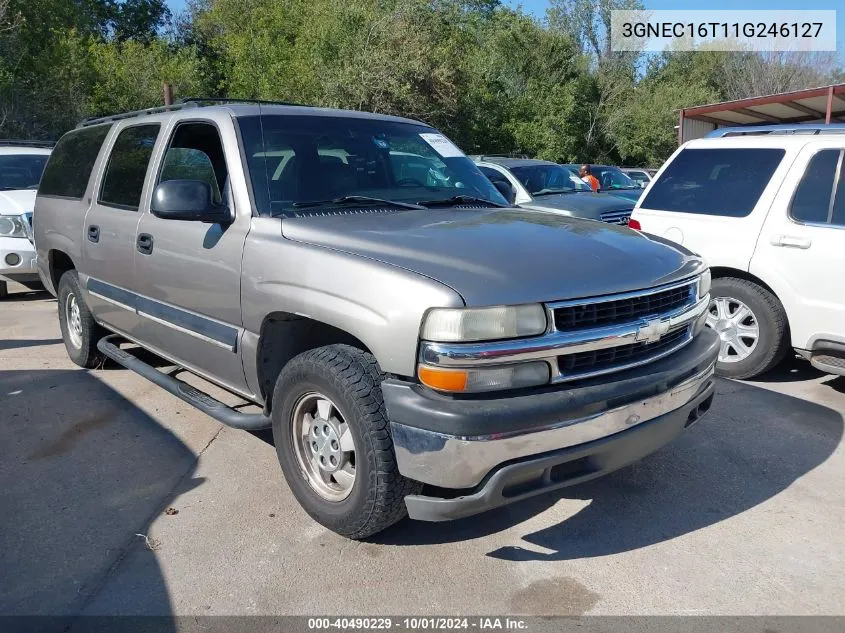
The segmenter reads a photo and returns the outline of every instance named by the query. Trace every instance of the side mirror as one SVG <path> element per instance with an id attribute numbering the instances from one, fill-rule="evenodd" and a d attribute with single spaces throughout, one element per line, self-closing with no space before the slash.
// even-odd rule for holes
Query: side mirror
<path id="1" fill-rule="evenodd" d="M 509 204 L 514 204 L 516 196 L 516 192 L 511 184 L 503 180 L 497 180 L 492 183 L 498 191 L 505 197 Z"/>
<path id="2" fill-rule="evenodd" d="M 212 187 L 207 182 L 196 180 L 169 180 L 159 184 L 154 191 L 151 203 L 151 213 L 157 217 L 164 219 L 195 221 L 216 224 L 229 224 L 234 220 L 232 212 L 226 204 L 218 204 L 213 201 Z"/>

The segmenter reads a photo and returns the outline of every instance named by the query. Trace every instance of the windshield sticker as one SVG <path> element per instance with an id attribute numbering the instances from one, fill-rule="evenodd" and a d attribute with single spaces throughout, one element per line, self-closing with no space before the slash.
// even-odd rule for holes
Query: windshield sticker
<path id="1" fill-rule="evenodd" d="M 425 141 L 443 158 L 454 157 L 463 157 L 464 155 L 462 151 L 443 135 L 438 133 L 421 133 L 419 136 Z"/>
<path id="2" fill-rule="evenodd" d="M 383 149 L 390 149 L 390 146 L 387 140 L 381 138 L 373 137 L 373 142 L 378 148 Z"/>

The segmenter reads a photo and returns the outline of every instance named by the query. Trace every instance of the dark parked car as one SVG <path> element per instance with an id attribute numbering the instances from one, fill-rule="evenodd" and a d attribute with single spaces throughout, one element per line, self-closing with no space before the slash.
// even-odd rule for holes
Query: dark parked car
<path id="1" fill-rule="evenodd" d="M 548 161 L 529 159 L 479 156 L 473 158 L 480 169 L 509 201 L 523 208 L 626 225 L 634 207 L 630 200 L 596 193 L 576 175 L 560 165 Z"/>
<path id="2" fill-rule="evenodd" d="M 599 180 L 599 193 L 610 194 L 627 199 L 635 203 L 637 202 L 642 192 L 642 187 L 619 168 L 614 166 L 600 165 L 590 164 L 592 174 Z M 565 165 L 577 178 L 579 174 L 580 165 L 570 164 Z"/>

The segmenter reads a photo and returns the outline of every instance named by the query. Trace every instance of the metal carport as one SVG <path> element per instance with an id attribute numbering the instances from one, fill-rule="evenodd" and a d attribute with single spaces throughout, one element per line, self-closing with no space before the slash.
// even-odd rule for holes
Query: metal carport
<path id="1" fill-rule="evenodd" d="M 758 125 L 792 123 L 820 123 L 845 122 L 845 84 L 837 84 L 822 87 L 749 98 L 681 109 L 679 116 L 678 137 L 679 143 L 702 137 L 718 127 L 744 125 Z"/>

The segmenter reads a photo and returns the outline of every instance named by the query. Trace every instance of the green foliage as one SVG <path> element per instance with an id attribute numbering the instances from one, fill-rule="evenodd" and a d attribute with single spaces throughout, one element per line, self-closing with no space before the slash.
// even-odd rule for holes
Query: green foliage
<path id="1" fill-rule="evenodd" d="M 639 0 L 553 0 L 545 21 L 495 0 L 190 0 L 186 12 L 171 17 L 164 0 L 0 0 L 0 79 L 0 136 L 55 138 L 84 117 L 161 105 L 163 82 L 172 84 L 176 98 L 191 96 L 255 98 L 389 113 L 423 120 L 443 130 L 469 153 L 516 153 L 565 162 L 621 162 L 657 166 L 676 147 L 677 108 L 734 97 L 746 90 L 805 87 L 836 79 L 842 72 L 825 60 L 715 52 L 669 53 L 648 57 L 610 51 L 608 33 L 611 10 L 641 7 Z"/>
<path id="2" fill-rule="evenodd" d="M 187 96 L 202 96 L 204 90 L 202 65 L 192 48 L 186 47 L 174 50 L 161 40 L 155 40 L 148 45 L 132 40 L 121 42 L 95 41 L 90 42 L 87 51 L 87 58 L 93 70 L 92 82 L 86 110 L 91 116 L 162 105 L 163 82 L 171 83 L 176 94 Z"/>

